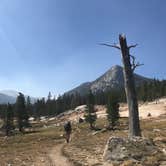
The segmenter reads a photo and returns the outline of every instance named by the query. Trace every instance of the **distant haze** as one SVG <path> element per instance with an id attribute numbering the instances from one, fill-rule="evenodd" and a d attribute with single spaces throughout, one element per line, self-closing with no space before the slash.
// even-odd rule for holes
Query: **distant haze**
<path id="1" fill-rule="evenodd" d="M 16 102 L 16 99 L 19 94 L 19 92 L 12 90 L 0 90 L 0 104 L 5 104 L 9 103 L 12 104 Z M 35 98 L 30 96 L 31 102 L 32 103 L 33 103 L 38 99 Z M 28 95 L 25 95 L 25 101 L 27 99 Z"/>

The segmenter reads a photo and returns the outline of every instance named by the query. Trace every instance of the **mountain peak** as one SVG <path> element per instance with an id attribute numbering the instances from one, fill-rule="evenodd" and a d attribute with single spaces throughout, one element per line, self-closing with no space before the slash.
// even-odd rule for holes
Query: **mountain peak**
<path id="1" fill-rule="evenodd" d="M 114 89 L 122 89 L 124 86 L 124 82 L 123 69 L 122 67 L 118 65 L 114 65 L 106 72 L 101 76 L 94 81 L 83 84 L 66 93 L 67 94 L 71 95 L 72 94 L 79 93 L 80 95 L 84 95 L 88 93 L 89 93 L 90 89 L 93 93 L 99 92 L 103 92 Z M 152 79 L 146 78 L 137 74 L 134 74 L 135 81 L 136 85 L 137 86 L 141 84 L 146 81 L 150 81 Z"/>
<path id="2" fill-rule="evenodd" d="M 118 65 L 113 65 L 115 66 L 112 66 L 110 70 L 121 69 L 123 69 L 122 66 Z"/>
<path id="3" fill-rule="evenodd" d="M 123 72 L 123 68 L 121 66 L 117 65 L 113 66 L 108 70 L 108 71 L 104 73 L 101 77 L 108 74 L 114 75 L 117 74 L 117 75 L 122 72 Z M 100 78 L 100 77 L 99 76 L 99 78 Z"/>

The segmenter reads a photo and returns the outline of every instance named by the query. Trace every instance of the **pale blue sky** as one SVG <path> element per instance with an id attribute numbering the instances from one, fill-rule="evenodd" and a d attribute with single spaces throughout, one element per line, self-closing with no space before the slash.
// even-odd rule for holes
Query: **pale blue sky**
<path id="1" fill-rule="evenodd" d="M 103 42 L 113 43 L 118 41 L 118 33 L 125 33 L 129 44 L 138 43 L 139 45 L 133 52 L 139 61 L 146 64 L 139 68 L 136 72 L 145 76 L 155 78 L 166 79 L 166 46 L 165 42 L 166 32 L 166 1 L 162 0 L 110 0 L 0 0 L 0 85 L 0 89 L 9 89 L 18 90 L 33 96 L 46 96 L 50 90 L 55 95 L 62 93 L 71 89 L 86 81 L 92 81 L 102 74 L 112 66 L 116 64 L 121 64 L 120 51 L 105 47 L 99 46 L 98 43 Z"/>

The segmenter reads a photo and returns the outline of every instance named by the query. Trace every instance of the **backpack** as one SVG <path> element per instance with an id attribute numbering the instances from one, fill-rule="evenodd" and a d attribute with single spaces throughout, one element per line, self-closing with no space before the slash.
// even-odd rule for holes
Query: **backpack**
<path id="1" fill-rule="evenodd" d="M 66 132 L 71 131 L 71 126 L 70 122 L 67 122 L 64 126 L 64 128 Z"/>

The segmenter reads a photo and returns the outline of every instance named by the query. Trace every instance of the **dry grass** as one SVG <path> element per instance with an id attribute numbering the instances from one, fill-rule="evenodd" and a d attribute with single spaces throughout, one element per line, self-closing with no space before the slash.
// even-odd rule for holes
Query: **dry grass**
<path id="1" fill-rule="evenodd" d="M 62 132 L 62 129 L 60 128 L 52 128 L 48 129 L 39 129 L 38 131 L 24 134 L 19 134 L 14 136 L 8 137 L 1 137 L 0 140 L 0 159 L 1 157 L 0 165 L 5 165 L 10 164 L 15 166 L 24 165 L 32 165 L 35 161 L 37 156 L 45 156 L 51 147 L 55 145 L 57 140 L 62 138 L 60 136 Z"/>
<path id="2" fill-rule="evenodd" d="M 112 131 L 99 132 L 99 133 L 94 135 L 94 131 L 89 130 L 87 124 L 81 124 L 75 129 L 75 133 L 72 140 L 70 144 L 65 146 L 64 149 L 64 154 L 72 161 L 77 165 L 103 165 L 103 163 L 102 158 L 105 145 L 107 141 L 110 136 L 114 136 L 127 137 L 128 131 L 129 130 L 123 130 L 127 128 L 126 123 L 127 125 L 127 119 L 122 118 L 120 123 L 124 125 L 120 126 L 118 130 Z M 160 117 L 162 118 L 145 120 L 141 121 L 142 134 L 147 138 L 153 139 L 157 137 L 159 137 L 166 138 L 166 122 L 165 117 Z M 157 166 L 162 160 L 166 160 L 166 159 L 162 152 L 155 155 L 155 156 L 151 154 L 140 164 L 138 163 L 134 165 L 136 165 L 153 166 Z M 101 119 L 97 121 L 97 127 L 102 128 L 106 125 L 106 121 L 103 119 Z M 166 142 L 159 141 L 155 143 L 160 149 L 165 148 L 166 148 Z M 131 161 L 127 163 L 130 163 L 130 164 L 127 165 L 131 165 Z"/>
<path id="3" fill-rule="evenodd" d="M 60 142 L 64 141 L 62 138 L 63 131 L 63 127 L 57 127 L 43 128 L 41 124 L 37 124 L 35 127 L 36 132 L 27 133 L 22 135 L 20 134 L 14 136 L 8 137 L 0 137 L 0 155 L 1 159 L 0 161 L 0 165 L 4 165 L 11 164 L 12 166 L 31 165 L 36 165 L 36 160 L 48 160 L 47 156 L 50 150 Z M 114 136 L 127 137 L 128 132 L 127 127 L 127 118 L 121 118 L 120 122 L 120 126 L 117 130 L 113 131 L 108 131 L 108 130 L 101 132 L 91 131 L 87 123 L 83 123 L 78 125 L 73 125 L 73 132 L 72 139 L 71 143 L 64 146 L 63 153 L 65 155 L 78 166 L 81 165 L 89 165 L 98 166 L 103 164 L 102 157 L 105 145 L 107 141 L 110 136 Z M 149 119 L 141 121 L 141 125 L 143 136 L 152 139 L 159 138 L 155 143 L 160 149 L 166 148 L 166 143 L 163 138 L 166 138 L 166 119 L 164 116 L 156 119 Z M 148 156 L 146 160 L 142 162 L 144 166 L 154 166 L 160 164 L 164 160 L 165 156 L 160 153 L 154 156 Z M 96 125 L 99 128 L 103 129 L 107 123 L 105 119 L 98 119 Z M 49 161 L 40 161 L 44 163 L 42 164 L 48 166 Z M 131 165 L 131 161 L 125 161 L 125 165 Z M 51 122 L 52 124 L 56 122 Z"/>

